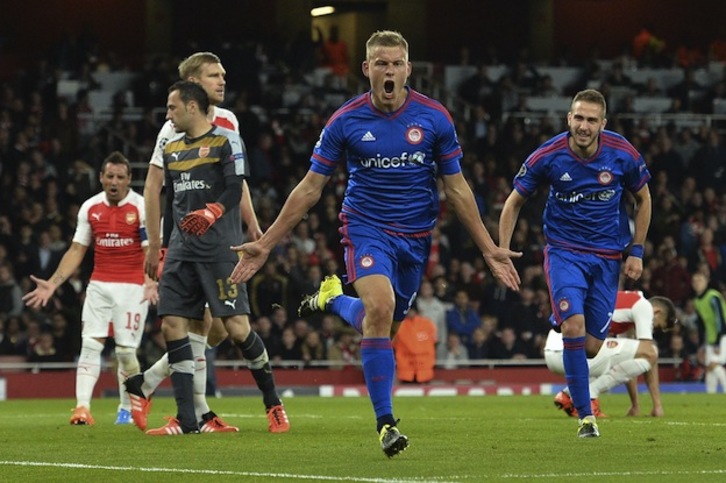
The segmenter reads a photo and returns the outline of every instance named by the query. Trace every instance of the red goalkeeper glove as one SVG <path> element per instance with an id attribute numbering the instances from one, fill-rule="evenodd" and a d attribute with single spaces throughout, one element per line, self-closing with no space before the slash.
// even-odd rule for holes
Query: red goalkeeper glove
<path id="1" fill-rule="evenodd" d="M 193 211 L 185 216 L 181 221 L 180 227 L 184 232 L 198 236 L 204 235 L 209 229 L 224 213 L 223 206 L 219 203 L 207 203 L 206 208 Z"/>

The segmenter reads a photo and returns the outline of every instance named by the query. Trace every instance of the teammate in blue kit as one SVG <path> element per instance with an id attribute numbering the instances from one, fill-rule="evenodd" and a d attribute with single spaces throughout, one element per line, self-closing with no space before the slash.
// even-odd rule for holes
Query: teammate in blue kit
<path id="1" fill-rule="evenodd" d="M 650 176 L 642 157 L 628 141 L 618 134 L 605 130 L 606 101 L 599 91 L 588 89 L 575 94 L 567 118 L 569 130 L 548 140 L 529 156 L 514 179 L 514 189 L 507 199 L 500 217 L 500 247 L 509 247 L 520 210 L 526 200 L 541 184 L 550 184 L 550 190 L 543 217 L 546 240 L 544 267 L 548 282 L 555 326 L 562 332 L 564 345 L 563 358 L 565 373 L 572 399 L 580 417 L 578 432 L 579 437 L 599 437 L 599 431 L 590 406 L 588 356 L 595 357 L 607 334 L 615 306 L 623 252 L 630 246 L 624 269 L 625 275 L 635 281 L 641 276 L 643 248 L 651 218 L 651 198 L 647 183 Z M 634 232 L 631 236 L 627 207 L 622 194 L 626 190 L 632 193 L 636 202 Z"/>
<path id="2" fill-rule="evenodd" d="M 436 179 L 442 176 L 447 198 L 468 230 L 495 276 L 515 291 L 521 282 L 510 258 L 522 255 L 496 246 L 482 222 L 471 191 L 461 172 L 460 163 L 462 153 L 450 114 L 441 104 L 409 88 L 406 83 L 411 71 L 406 40 L 396 31 L 377 31 L 366 43 L 366 59 L 362 64 L 363 74 L 370 79 L 370 91 L 348 101 L 330 117 L 312 153 L 310 170 L 289 196 L 277 219 L 259 240 L 232 248 L 241 252 L 242 257 L 232 274 L 233 281 L 246 281 L 261 268 L 273 247 L 298 223 L 319 199 L 326 183 L 339 165 L 346 165 L 349 176 L 340 216 L 342 241 L 344 245 L 347 282 L 352 284 L 360 298 L 342 295 L 341 280 L 334 276 L 326 279 L 318 292 L 302 301 L 301 314 L 315 310 L 335 313 L 362 332 L 361 355 L 367 387 L 375 411 L 380 444 L 385 454 L 391 457 L 406 449 L 409 439 L 399 431 L 392 411 L 392 390 L 395 374 L 395 365 L 390 335 L 394 321 L 402 321 L 416 295 L 430 251 L 432 230 L 440 210 Z"/>

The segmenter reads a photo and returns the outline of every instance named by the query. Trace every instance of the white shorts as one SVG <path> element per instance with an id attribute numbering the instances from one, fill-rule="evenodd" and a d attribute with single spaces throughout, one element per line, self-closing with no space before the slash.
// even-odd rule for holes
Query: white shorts
<path id="1" fill-rule="evenodd" d="M 722 365 L 726 364 L 726 336 L 721 336 L 718 346 L 714 346 L 706 343 L 705 350 L 705 363 L 708 367 L 711 363 L 716 363 Z"/>
<path id="2" fill-rule="evenodd" d="M 139 348 L 143 334 L 148 310 L 148 301 L 142 302 L 144 294 L 144 286 L 136 284 L 108 282 L 91 281 L 87 287 L 85 300 L 82 313 L 82 337 L 102 338 L 113 337 L 117 345 L 126 347 Z"/>
<path id="3" fill-rule="evenodd" d="M 640 341 L 635 339 L 607 337 L 604 341 L 599 352 L 596 357 L 609 359 L 609 364 L 597 364 L 596 368 L 600 370 L 591 370 L 590 377 L 597 377 L 610 368 L 624 361 L 634 359 L 638 349 Z M 547 366 L 550 371 L 557 374 L 564 374 L 563 351 L 562 335 L 552 330 L 549 333 L 546 341 L 544 353 Z M 592 358 L 587 360 L 592 369 Z"/>

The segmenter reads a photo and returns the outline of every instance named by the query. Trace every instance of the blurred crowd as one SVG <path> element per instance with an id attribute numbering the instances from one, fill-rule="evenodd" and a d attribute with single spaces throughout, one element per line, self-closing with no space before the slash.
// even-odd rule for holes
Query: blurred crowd
<path id="1" fill-rule="evenodd" d="M 72 362 L 80 346 L 80 310 L 92 264 L 91 255 L 59 291 L 44 311 L 26 310 L 20 297 L 34 286 L 28 275 L 49 278 L 73 237 L 79 205 L 99 190 L 98 167 L 113 149 L 123 149 L 132 161 L 146 163 L 163 119 L 167 88 L 176 78 L 178 61 L 200 47 L 191 44 L 183 55 L 154 58 L 139 68 L 130 95 L 114 95 L 111 117 L 90 130 L 86 122 L 96 114 L 87 94 L 98 88 L 94 73 L 132 69 L 111 53 L 103 53 L 92 41 L 57 45 L 47 56 L 0 85 L 0 355 L 18 355 L 34 362 Z M 697 378 L 703 334 L 692 304 L 691 275 L 699 270 L 709 275 L 712 286 L 726 294 L 726 145 L 718 116 L 705 119 L 714 98 L 726 95 L 723 75 L 711 85 L 695 85 L 690 73 L 710 61 L 708 53 L 688 55 L 676 49 L 669 55 L 658 51 L 660 66 L 686 68 L 683 84 L 661 94 L 681 101 L 677 112 L 705 115 L 699 124 L 653 123 L 649 116 L 633 116 L 626 102 L 611 106 L 607 127 L 626 136 L 643 155 L 652 173 L 653 218 L 645 253 L 643 279 L 621 287 L 672 298 L 680 311 L 675 332 L 657 335 L 662 357 L 683 357 L 682 379 Z M 429 265 L 416 303 L 418 314 L 431 320 L 437 329 L 436 358 L 439 367 L 456 367 L 474 360 L 540 358 L 549 325 L 550 306 L 542 266 L 543 233 L 540 218 L 547 192 L 541 192 L 524 207 L 511 246 L 525 255 L 515 262 L 524 282 L 518 294 L 495 282 L 479 253 L 443 198 Z M 364 83 L 347 72 L 322 68 L 326 61 L 321 45 L 303 36 L 288 44 L 250 41 L 209 46 L 221 59 L 228 72 L 227 107 L 237 115 L 251 165 L 250 188 L 262 229 L 270 225 L 290 190 L 308 169 L 310 153 L 328 116 L 346 99 L 362 90 Z M 488 229 L 496 235 L 498 216 L 522 161 L 544 140 L 566 128 L 563 116 L 535 115 L 517 100 L 530 95 L 570 95 L 584 87 L 597 87 L 607 94 L 614 86 L 629 85 L 637 96 L 646 96 L 655 86 L 631 84 L 624 69 L 650 62 L 652 57 L 628 53 L 609 61 L 610 71 L 601 71 L 594 59 L 566 60 L 588 73 L 582 80 L 559 89 L 537 71 L 537 67 L 524 50 L 514 59 L 479 59 L 483 65 L 495 62 L 512 66 L 497 82 L 479 73 L 462 82 L 457 92 L 474 114 L 469 118 L 453 111 L 464 153 L 462 165 Z M 304 294 L 315 292 L 324 276 L 343 272 L 337 217 L 347 175 L 339 170 L 326 188 L 323 198 L 248 285 L 253 323 L 274 362 L 339 367 L 358 360 L 358 336 L 332 314 L 301 320 L 295 311 Z M 153 309 L 139 356 L 144 366 L 154 362 L 165 350 Z M 58 81 L 63 78 L 79 79 L 83 87 L 73 99 L 58 95 Z M 217 359 L 239 359 L 233 344 L 219 346 Z M 699 103 L 688 102 L 688 91 L 700 90 Z M 136 118 L 125 115 L 132 106 L 144 112 Z"/>

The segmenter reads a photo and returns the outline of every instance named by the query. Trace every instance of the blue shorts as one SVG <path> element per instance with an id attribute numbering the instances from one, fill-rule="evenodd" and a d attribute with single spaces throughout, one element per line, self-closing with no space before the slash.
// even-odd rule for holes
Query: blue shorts
<path id="1" fill-rule="evenodd" d="M 561 248 L 546 246 L 544 266 L 550 293 L 554 325 L 558 326 L 569 317 L 579 314 L 584 315 L 586 332 L 597 339 L 604 340 L 607 335 L 615 305 L 621 264 L 621 258 L 607 258 L 591 253 L 576 252 Z"/>
<path id="2" fill-rule="evenodd" d="M 391 282 L 395 295 L 394 321 L 402 321 L 413 303 L 422 280 L 430 252 L 432 236 L 430 232 L 418 234 L 400 234 L 354 221 L 342 216 L 343 225 L 339 230 L 342 236 L 341 242 L 344 246 L 344 256 L 346 268 L 346 283 L 352 283 L 359 278 L 376 274 L 386 276 Z"/>

